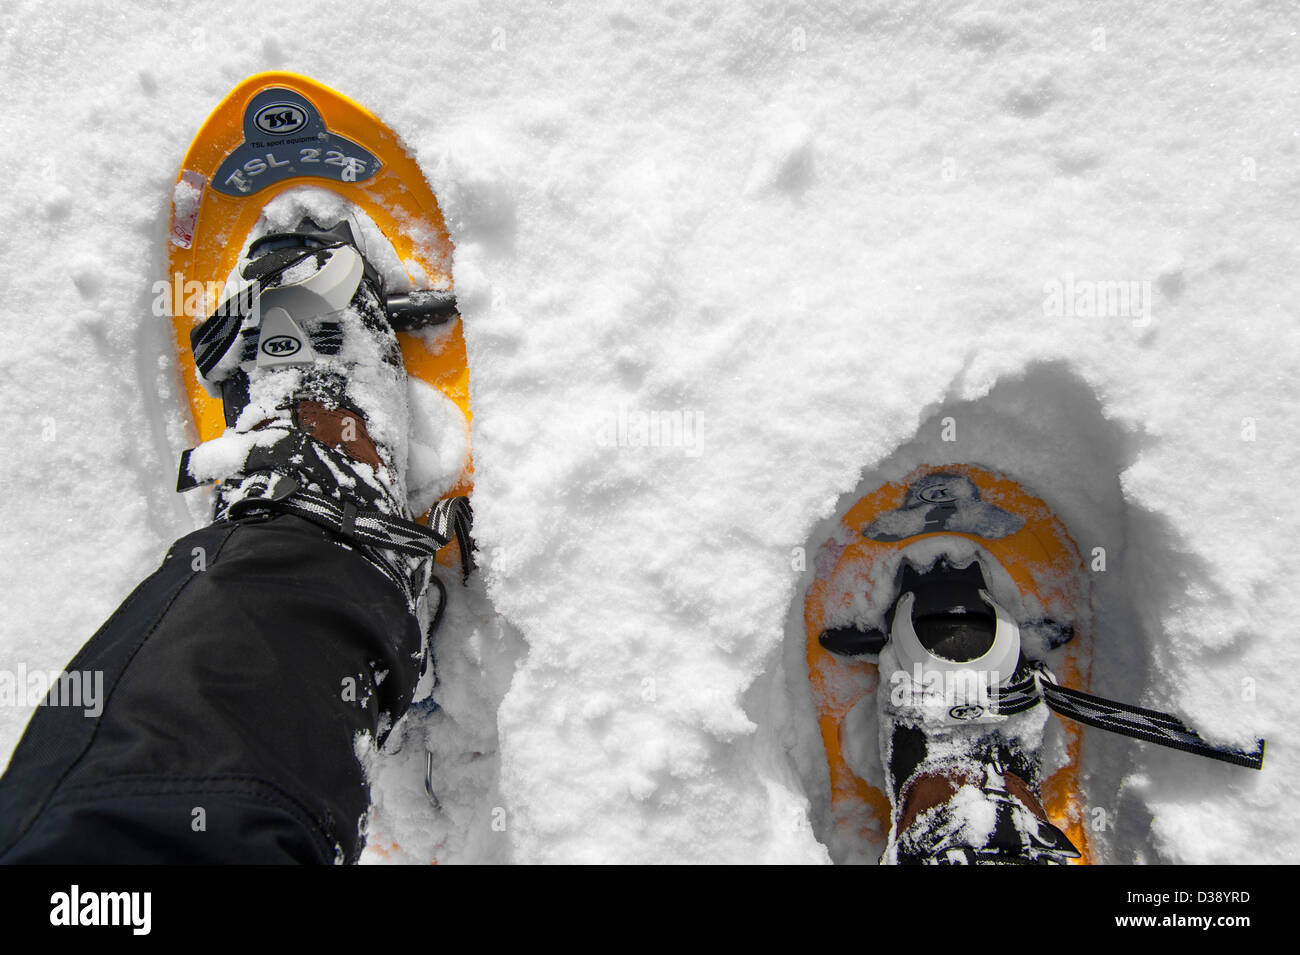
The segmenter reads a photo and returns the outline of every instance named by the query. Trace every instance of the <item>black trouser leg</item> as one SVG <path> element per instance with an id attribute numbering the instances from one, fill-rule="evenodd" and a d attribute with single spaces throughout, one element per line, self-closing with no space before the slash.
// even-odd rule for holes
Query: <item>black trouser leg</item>
<path id="1" fill-rule="evenodd" d="M 36 712 L 0 781 L 0 862 L 354 862 L 364 844 L 358 825 L 368 805 L 368 789 L 353 747 L 361 733 L 377 734 L 406 710 L 418 675 L 421 635 L 397 587 L 367 561 L 331 539 L 325 531 L 294 516 L 256 522 L 215 524 L 176 541 L 161 567 L 132 594 L 68 666 L 68 673 L 102 673 L 102 713 L 84 706 L 42 705 Z"/>

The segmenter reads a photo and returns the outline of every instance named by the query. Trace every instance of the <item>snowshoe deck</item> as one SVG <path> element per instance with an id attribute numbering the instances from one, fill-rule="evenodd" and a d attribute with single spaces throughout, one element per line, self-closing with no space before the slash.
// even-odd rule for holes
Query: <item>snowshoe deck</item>
<path id="1" fill-rule="evenodd" d="M 404 297 L 401 307 L 405 310 L 427 290 L 444 293 L 424 296 L 450 302 L 452 246 L 438 203 L 420 168 L 393 131 L 357 103 L 307 77 L 282 71 L 254 75 L 236 86 L 201 126 L 186 154 L 174 193 L 168 262 L 172 319 L 185 389 L 197 441 L 218 437 L 224 428 L 220 401 L 207 395 L 196 377 L 189 342 L 190 331 L 218 307 L 218 296 L 263 208 L 283 190 L 305 185 L 328 189 L 362 209 L 388 238 L 418 291 Z M 452 313 L 438 336 L 397 333 L 407 371 L 443 392 L 470 418 L 467 362 L 460 318 Z M 467 494 L 472 487 L 469 463 L 447 496 Z M 456 557 L 444 551 L 440 563 Z"/>
<path id="2" fill-rule="evenodd" d="M 876 663 L 828 651 L 819 640 L 823 632 L 851 622 L 853 603 L 880 583 L 873 566 L 928 537 L 956 534 L 971 541 L 997 559 L 1023 593 L 1051 610 L 1054 621 L 1073 627 L 1073 639 L 1053 655 L 1053 667 L 1062 685 L 1087 691 L 1090 655 L 1090 584 L 1077 548 L 1048 505 L 1005 476 L 968 464 L 919 468 L 900 484 L 888 484 L 856 502 L 842 519 L 840 528 L 818 552 L 814 580 L 805 597 L 806 653 L 814 702 L 829 770 L 833 841 L 858 846 L 857 859 L 883 848 L 890 826 L 891 806 L 881 780 L 862 779 L 848 763 L 843 737 L 847 715 L 876 690 L 880 679 Z M 1049 816 L 1081 852 L 1080 863 L 1091 861 L 1079 784 L 1078 761 L 1082 734 L 1079 726 L 1063 719 L 1067 763 L 1044 779 L 1042 802 Z M 937 478 L 917 496 L 917 483 L 938 475 L 960 475 L 974 484 L 978 497 L 959 508 L 945 495 L 943 481 Z"/>

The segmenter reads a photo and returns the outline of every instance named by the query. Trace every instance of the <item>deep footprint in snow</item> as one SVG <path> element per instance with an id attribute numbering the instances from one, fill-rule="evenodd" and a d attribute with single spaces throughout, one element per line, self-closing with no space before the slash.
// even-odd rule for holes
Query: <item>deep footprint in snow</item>
<path id="1" fill-rule="evenodd" d="M 1031 365 L 1022 375 L 1002 380 L 980 398 L 944 400 L 922 423 L 913 437 L 839 502 L 835 517 L 821 525 L 805 547 L 809 560 L 788 617 L 784 664 L 796 714 L 794 762 L 812 806 L 812 828 L 835 862 L 875 862 L 883 848 L 886 832 L 867 840 L 831 828 L 826 758 L 816 723 L 805 651 L 804 600 L 824 544 L 834 549 L 840 517 L 858 500 L 887 483 L 899 481 L 921 465 L 976 464 L 1007 475 L 1044 499 L 1068 528 L 1087 564 L 1102 556 L 1106 571 L 1093 572 L 1093 691 L 1114 698 L 1140 700 L 1147 684 L 1151 647 L 1135 607 L 1142 598 L 1140 576 L 1126 573 L 1135 525 L 1145 530 L 1141 551 L 1148 562 L 1156 551 L 1178 547 L 1173 535 L 1153 532 L 1160 519 L 1136 510 L 1124 500 L 1119 477 L 1140 451 L 1141 433 L 1107 419 L 1093 391 L 1063 363 Z M 1153 855 L 1148 817 L 1140 800 L 1124 796 L 1123 781 L 1140 755 L 1133 741 L 1086 732 L 1080 773 L 1086 809 L 1100 822 L 1093 848 L 1100 861 L 1122 861 Z M 846 761 L 856 774 L 877 786 L 882 780 L 873 697 L 869 697 L 845 719 L 842 738 Z"/>

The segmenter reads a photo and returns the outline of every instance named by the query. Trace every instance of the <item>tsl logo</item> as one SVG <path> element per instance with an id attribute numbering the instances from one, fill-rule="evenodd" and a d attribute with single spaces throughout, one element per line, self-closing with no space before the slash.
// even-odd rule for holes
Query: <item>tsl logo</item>
<path id="1" fill-rule="evenodd" d="M 293 355 L 300 350 L 301 344 L 299 340 L 289 335 L 276 335 L 261 343 L 261 350 L 269 356 L 279 358 Z"/>
<path id="2" fill-rule="evenodd" d="M 918 496 L 923 502 L 935 504 L 951 503 L 957 500 L 946 484 L 936 484 L 925 488 L 919 492 Z"/>
<path id="3" fill-rule="evenodd" d="M 261 131 L 269 135 L 280 136 L 289 135 L 301 129 L 307 124 L 308 118 L 306 111 L 297 105 L 286 103 L 274 103 L 261 108 L 254 117 L 253 123 Z"/>

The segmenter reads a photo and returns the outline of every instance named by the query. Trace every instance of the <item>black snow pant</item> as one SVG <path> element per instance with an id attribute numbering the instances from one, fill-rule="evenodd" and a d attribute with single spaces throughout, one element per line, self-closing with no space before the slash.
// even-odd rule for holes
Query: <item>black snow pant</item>
<path id="1" fill-rule="evenodd" d="M 401 592 L 377 568 L 312 523 L 284 514 L 267 520 L 215 524 L 176 541 L 159 569 L 136 589 L 66 668 L 72 676 L 102 673 L 103 708 L 65 705 L 71 693 L 38 707 L 0 782 L 0 863 L 328 863 L 356 861 L 365 842 L 359 827 L 369 804 L 368 786 L 354 747 L 363 734 L 374 736 L 408 707 L 418 675 L 421 634 Z"/>

